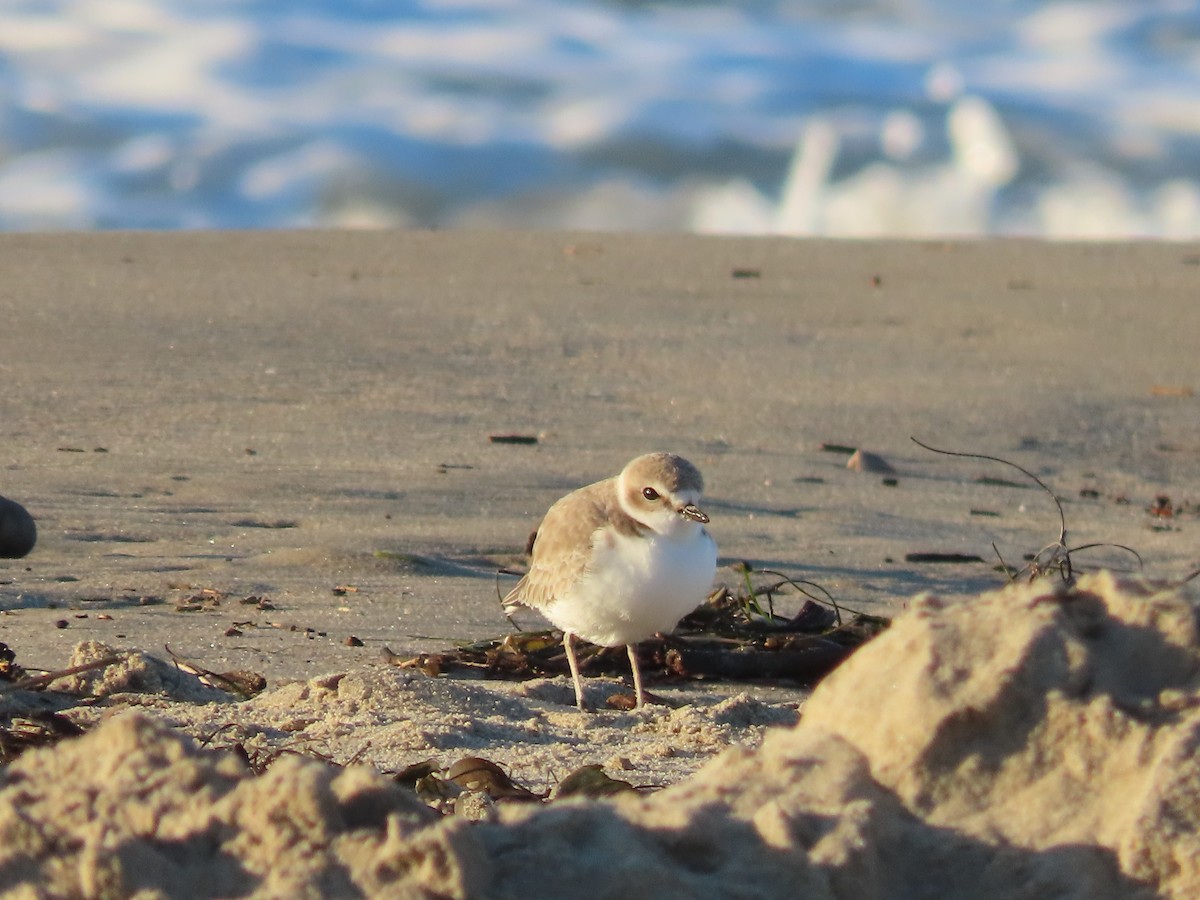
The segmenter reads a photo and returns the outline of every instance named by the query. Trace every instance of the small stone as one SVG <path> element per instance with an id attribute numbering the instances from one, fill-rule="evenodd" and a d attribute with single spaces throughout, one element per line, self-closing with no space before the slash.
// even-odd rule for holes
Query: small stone
<path id="1" fill-rule="evenodd" d="M 364 642 L 358 637 L 351 635 L 346 638 L 344 642 L 346 646 L 355 647 L 360 647 L 364 646 Z"/>
<path id="2" fill-rule="evenodd" d="M 895 469 L 883 457 L 858 448 L 851 456 L 847 462 L 847 468 L 855 471 L 882 474 L 895 474 Z"/>

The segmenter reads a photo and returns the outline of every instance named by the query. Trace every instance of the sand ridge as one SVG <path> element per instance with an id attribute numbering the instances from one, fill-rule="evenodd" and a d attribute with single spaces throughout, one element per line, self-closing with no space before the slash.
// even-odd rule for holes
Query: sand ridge
<path id="1" fill-rule="evenodd" d="M 1042 582 L 951 604 L 926 596 L 818 687 L 795 726 L 771 728 L 759 747 L 730 747 L 686 780 L 646 796 L 487 806 L 482 821 L 438 815 L 372 768 L 283 755 L 257 777 L 233 754 L 204 748 L 172 726 L 173 706 L 112 714 L 84 737 L 26 753 L 6 770 L 0 786 L 0 880 L 48 896 L 272 896 L 280 893 L 515 898 L 543 890 L 596 898 L 652 889 L 667 896 L 953 897 L 1106 898 L 1192 897 L 1200 887 L 1200 838 L 1193 812 L 1200 802 L 1200 770 L 1193 751 L 1200 722 L 1200 596 L 1193 589 L 1118 580 L 1105 572 L 1070 587 Z M 290 711 L 368 729 L 346 712 L 366 697 L 348 676 L 326 683 L 326 693 L 349 693 L 330 704 L 311 686 L 286 698 Z M 485 721 L 491 692 L 477 686 L 437 705 L 437 716 Z M 269 722 L 267 711 L 250 703 L 238 714 L 244 723 Z M 642 740 L 672 745 L 680 736 L 642 733 Z M 506 701 L 536 711 L 541 701 L 513 696 Z"/>

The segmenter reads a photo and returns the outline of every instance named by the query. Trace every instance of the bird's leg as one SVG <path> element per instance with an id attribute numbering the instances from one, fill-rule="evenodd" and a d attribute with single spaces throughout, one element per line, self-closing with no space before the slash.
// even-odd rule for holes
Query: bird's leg
<path id="1" fill-rule="evenodd" d="M 627 651 L 631 667 L 632 676 L 636 701 L 636 708 L 641 709 L 645 704 L 645 700 L 637 654 L 636 644 L 627 644 Z"/>
<path id="2" fill-rule="evenodd" d="M 587 711 L 587 706 L 584 699 L 583 685 L 575 652 L 574 644 L 576 637 L 571 631 L 564 631 L 564 646 L 573 682 L 576 698 L 576 705 L 582 711 Z"/>

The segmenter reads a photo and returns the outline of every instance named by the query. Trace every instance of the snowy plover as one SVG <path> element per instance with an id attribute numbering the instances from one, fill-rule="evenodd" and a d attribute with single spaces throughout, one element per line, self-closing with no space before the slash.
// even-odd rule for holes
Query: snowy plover
<path id="1" fill-rule="evenodd" d="M 681 618 L 700 604 L 711 587 L 715 573 L 716 544 L 703 526 L 710 518 L 697 506 L 704 488 L 701 473 L 690 461 L 669 453 L 651 453 L 632 460 L 619 475 L 581 488 L 553 503 L 536 532 L 529 570 L 503 601 L 506 615 L 522 606 L 539 611 L 564 632 L 564 643 L 579 709 L 585 709 L 583 689 L 574 647 L 576 636 L 603 646 L 627 646 L 638 708 L 645 704 L 635 644 L 657 632 L 672 630 Z"/>

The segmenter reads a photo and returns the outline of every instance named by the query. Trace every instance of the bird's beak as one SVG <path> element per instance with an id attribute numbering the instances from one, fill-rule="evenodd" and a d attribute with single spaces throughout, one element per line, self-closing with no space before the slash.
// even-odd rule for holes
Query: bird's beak
<path id="1" fill-rule="evenodd" d="M 710 523 L 710 517 L 694 504 L 687 504 L 678 510 L 679 514 L 685 518 L 701 523 Z"/>

